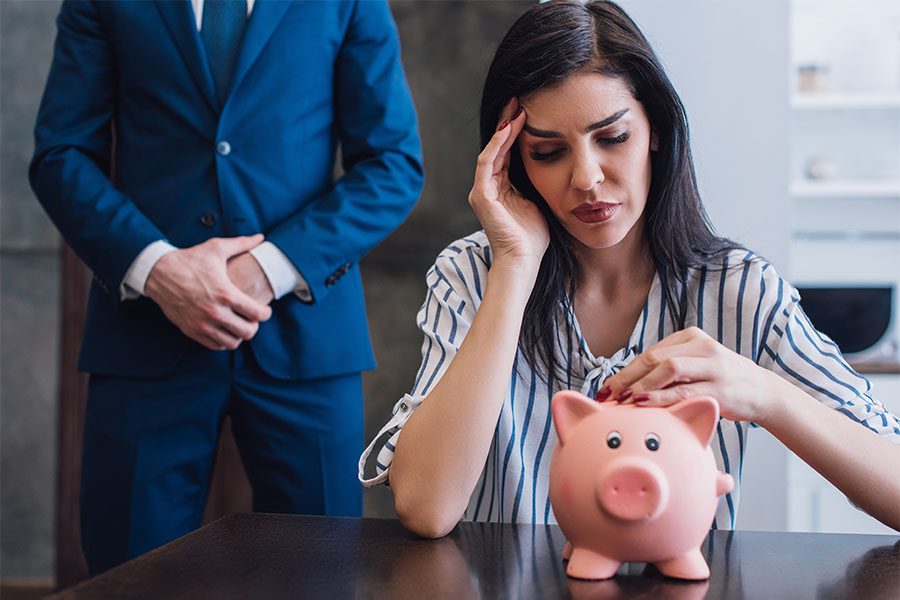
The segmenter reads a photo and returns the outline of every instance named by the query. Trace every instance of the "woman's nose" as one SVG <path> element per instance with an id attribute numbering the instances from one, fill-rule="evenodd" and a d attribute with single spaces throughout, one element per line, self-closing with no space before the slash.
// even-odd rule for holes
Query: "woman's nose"
<path id="1" fill-rule="evenodd" d="M 603 183 L 605 176 L 597 156 L 591 156 L 578 159 L 574 167 L 572 175 L 571 184 L 573 188 L 584 191 L 590 191 L 596 186 Z"/>

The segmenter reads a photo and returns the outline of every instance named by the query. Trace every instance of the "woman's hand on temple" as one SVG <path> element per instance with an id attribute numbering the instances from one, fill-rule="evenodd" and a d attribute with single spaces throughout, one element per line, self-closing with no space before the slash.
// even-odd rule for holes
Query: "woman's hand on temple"
<path id="1" fill-rule="evenodd" d="M 597 396 L 598 400 L 658 407 L 667 406 L 687 398 L 703 395 L 714 397 L 719 403 L 722 417 L 735 421 L 762 421 L 779 393 L 777 388 L 784 383 L 778 376 L 720 344 L 698 327 L 690 327 L 667 337 L 641 354 L 617 374 L 607 379 Z"/>
<path id="2" fill-rule="evenodd" d="M 526 119 L 524 112 L 513 97 L 501 112 L 501 121 L 493 137 L 478 157 L 473 187 L 469 195 L 469 203 L 479 220 L 490 242 L 495 262 L 509 262 L 515 265 L 524 265 L 537 269 L 549 244 L 549 231 L 546 221 L 535 204 L 521 196 L 511 185 L 508 174 L 511 147 L 524 126 Z"/>

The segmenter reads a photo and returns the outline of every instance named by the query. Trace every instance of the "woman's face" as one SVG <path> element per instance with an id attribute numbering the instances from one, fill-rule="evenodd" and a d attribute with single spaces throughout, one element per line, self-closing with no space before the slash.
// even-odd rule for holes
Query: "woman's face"
<path id="1" fill-rule="evenodd" d="M 535 92 L 521 99 L 528 119 L 518 142 L 526 172 L 534 186 L 569 233 L 586 246 L 595 249 L 609 248 L 619 243 L 640 220 L 647 200 L 651 178 L 650 151 L 656 149 L 656 140 L 642 106 L 632 95 L 625 83 L 620 79 L 593 73 L 574 74 L 556 86 Z"/>

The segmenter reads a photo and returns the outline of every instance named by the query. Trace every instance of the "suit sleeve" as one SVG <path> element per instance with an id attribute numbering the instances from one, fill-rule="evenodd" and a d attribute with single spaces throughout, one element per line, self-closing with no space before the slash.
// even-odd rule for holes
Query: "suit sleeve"
<path id="1" fill-rule="evenodd" d="M 345 39 L 335 64 L 335 99 L 336 129 L 340 139 L 344 174 L 329 193 L 307 206 L 267 234 L 267 238 L 288 257 L 309 285 L 314 303 L 322 301 L 340 276 L 398 226 L 410 212 L 420 193 L 423 182 L 422 158 L 415 111 L 401 63 L 397 31 L 386 2 L 366 2 L 354 5 Z"/>
<path id="2" fill-rule="evenodd" d="M 29 171 L 30 183 L 38 199 L 65 239 L 101 281 L 106 289 L 116 300 L 120 300 L 120 284 L 133 261 L 152 242 L 166 238 L 162 232 L 142 213 L 131 199 L 117 190 L 108 176 L 112 149 L 112 123 L 115 110 L 116 77 L 114 52 L 103 25 L 98 5 L 92 2 L 66 0 L 57 19 L 58 30 L 51 67 L 35 126 L 35 150 Z"/>

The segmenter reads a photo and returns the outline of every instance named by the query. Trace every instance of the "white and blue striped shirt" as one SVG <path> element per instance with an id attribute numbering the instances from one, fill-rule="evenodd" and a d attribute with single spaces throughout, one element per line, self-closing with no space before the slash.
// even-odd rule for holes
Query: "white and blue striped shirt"
<path id="1" fill-rule="evenodd" d="M 725 346 L 776 373 L 827 405 L 875 432 L 900 443 L 900 420 L 870 395 L 871 384 L 846 363 L 835 343 L 814 328 L 800 307 L 798 291 L 780 277 L 769 263 L 750 251 L 731 251 L 722 263 L 693 270 L 679 293 L 688 300 L 685 327 L 698 326 Z M 472 521 L 556 523 L 549 501 L 549 466 L 557 435 L 551 421 L 550 400 L 558 387 L 548 387 L 541 376 L 529 367 L 518 348 L 489 454 L 463 518 Z M 458 350 L 481 303 L 492 257 L 486 234 L 479 232 L 448 245 L 427 274 L 428 293 L 416 320 L 424 334 L 423 359 L 412 390 L 394 406 L 393 416 L 360 457 L 359 478 L 367 487 L 385 482 L 397 439 L 406 420 L 439 381 Z M 674 332 L 660 280 L 655 277 L 644 307 L 626 346 L 609 358 L 592 356 L 573 311 L 565 301 L 558 304 L 556 350 L 568 371 L 563 386 L 593 397 L 605 378 L 618 371 L 636 355 Z M 734 476 L 736 488 L 720 502 L 712 527 L 730 529 L 734 526 L 740 495 L 740 481 L 749 424 L 721 419 L 711 445 L 719 469 Z M 376 476 L 365 480 L 362 469 L 377 443 L 382 444 L 376 460 Z"/>

